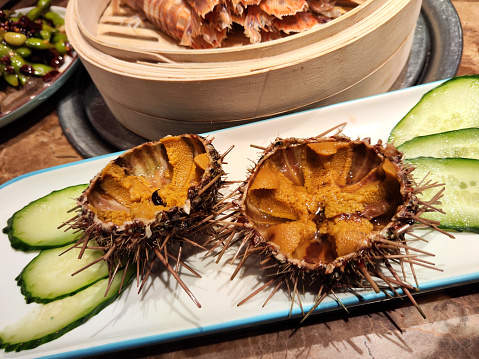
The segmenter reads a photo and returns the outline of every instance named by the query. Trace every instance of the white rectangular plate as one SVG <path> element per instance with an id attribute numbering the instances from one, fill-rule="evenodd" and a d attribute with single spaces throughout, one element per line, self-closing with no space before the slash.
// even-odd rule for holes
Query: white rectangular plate
<path id="1" fill-rule="evenodd" d="M 256 263 L 252 263 L 231 282 L 229 278 L 235 267 L 226 263 L 216 264 L 212 258 L 201 253 L 188 258 L 187 262 L 201 274 L 203 278 L 196 278 L 183 270 L 181 276 L 203 306 L 199 310 L 176 282 L 165 273 L 151 281 L 139 296 L 134 284 L 116 301 L 86 323 L 58 339 L 32 350 L 15 353 L 0 353 L 6 358 L 59 357 L 78 357 L 221 332 L 286 319 L 291 305 L 286 292 L 278 292 L 263 309 L 262 304 L 270 292 L 263 292 L 238 308 L 238 302 L 264 283 L 264 279 L 258 272 Z M 346 121 L 345 134 L 351 137 L 371 137 L 373 142 L 379 139 L 386 141 L 392 128 L 417 102 L 424 93 L 439 83 L 433 83 L 382 95 L 295 114 L 213 133 L 215 147 L 222 153 L 234 144 L 234 149 L 226 158 L 228 163 L 225 167 L 229 180 L 243 180 L 252 161 L 257 160 L 259 153 L 250 144 L 266 146 L 277 137 L 306 137 L 313 136 Z M 422 268 L 416 268 L 421 290 L 427 291 L 479 281 L 479 263 L 476 256 L 479 251 L 479 236 L 471 233 L 455 233 L 455 240 L 438 233 L 424 232 L 429 242 L 418 244 L 419 248 L 435 254 L 434 262 L 443 272 Z M 24 175 L 0 186 L 0 227 L 4 227 L 9 217 L 28 203 L 55 190 L 68 186 L 87 182 L 116 155 L 109 155 Z M 26 304 L 14 279 L 37 253 L 25 253 L 11 249 L 7 236 L 0 232 L 0 328 L 12 323 L 30 311 L 36 304 Z M 340 293 L 341 301 L 347 306 L 374 302 L 386 298 L 383 293 L 357 291 Z M 338 309 L 338 303 L 332 298 L 327 298 L 316 310 L 316 314 Z M 311 306 L 313 294 L 308 294 L 302 302 L 306 309 Z M 293 316 L 302 315 L 297 304 L 293 310 Z"/>

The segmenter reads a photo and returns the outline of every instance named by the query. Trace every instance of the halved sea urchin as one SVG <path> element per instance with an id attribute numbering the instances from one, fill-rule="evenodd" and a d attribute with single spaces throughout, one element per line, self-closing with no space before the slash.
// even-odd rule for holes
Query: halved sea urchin
<path id="1" fill-rule="evenodd" d="M 137 280 L 148 277 L 155 260 L 159 258 L 196 304 L 201 306 L 179 277 L 176 270 L 170 266 L 169 259 L 173 258 L 177 264 L 181 263 L 181 247 L 173 249 L 173 243 L 186 242 L 197 246 L 195 240 L 189 237 L 196 229 L 195 225 L 211 214 L 219 195 L 219 190 L 223 183 L 222 159 L 209 140 L 198 135 L 186 134 L 185 135 L 164 137 L 157 142 L 148 142 L 125 152 L 107 164 L 105 168 L 93 178 L 88 187 L 78 200 L 78 215 L 68 224 L 74 229 L 83 231 L 76 245 L 87 249 L 92 239 L 104 250 L 104 256 L 98 260 L 106 260 L 110 267 L 111 278 L 120 267 L 133 265 L 137 266 Z"/>
<path id="2" fill-rule="evenodd" d="M 400 287 L 417 307 L 409 291 L 418 289 L 407 283 L 394 268 L 394 263 L 410 264 L 415 278 L 413 264 L 436 268 L 413 253 L 431 255 L 408 245 L 405 235 L 410 234 L 415 227 L 424 226 L 436 229 L 438 223 L 422 219 L 421 213 L 438 210 L 435 206 L 442 195 L 442 187 L 431 201 L 423 202 L 416 195 L 426 188 L 441 187 L 435 183 L 416 183 L 411 175 L 413 168 L 403 163 L 401 154 L 392 145 L 383 143 L 371 144 L 370 139 L 352 140 L 341 133 L 327 136 L 328 131 L 318 136 L 304 139 L 294 138 L 278 138 L 269 146 L 265 148 L 259 160 L 249 172 L 249 178 L 239 187 L 235 201 L 236 211 L 230 224 L 225 224 L 216 238 L 227 247 L 231 245 L 222 233 L 229 233 L 232 227 L 238 228 L 236 241 L 241 243 L 234 258 L 242 258 L 233 278 L 249 256 L 260 253 L 260 268 L 267 270 L 271 279 L 260 288 L 245 299 L 242 303 L 268 286 L 275 285 L 274 293 L 283 284 L 287 284 L 292 298 L 296 297 L 301 302 L 298 288 L 306 288 L 313 282 L 319 283 L 319 291 L 311 311 L 329 294 L 337 287 L 367 287 L 379 292 L 381 287 L 394 290 Z M 418 236 L 411 236 L 412 240 L 417 240 Z M 387 270 L 389 275 L 383 274 L 383 269 Z"/>

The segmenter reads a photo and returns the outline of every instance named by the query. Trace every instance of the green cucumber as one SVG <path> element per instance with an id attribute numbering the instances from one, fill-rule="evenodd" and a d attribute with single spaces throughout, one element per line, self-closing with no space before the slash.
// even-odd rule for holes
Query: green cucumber
<path id="1" fill-rule="evenodd" d="M 42 249 L 59 247 L 73 242 L 78 234 L 71 231 L 66 231 L 58 227 L 68 220 L 72 218 L 73 214 L 67 212 L 76 206 L 76 200 L 86 188 L 88 186 L 83 184 L 65 188 L 61 190 L 55 191 L 43 197 L 32 202 L 18 211 L 8 220 L 7 225 L 2 231 L 8 235 L 12 247 L 19 250 L 28 251 Z"/>
<path id="2" fill-rule="evenodd" d="M 467 75 L 452 78 L 424 94 L 420 101 L 410 110 L 392 130 L 389 137 L 388 142 L 392 143 L 397 147 L 406 141 L 418 136 L 420 136 L 466 128 L 479 128 L 479 75 Z"/>
<path id="3" fill-rule="evenodd" d="M 104 255 L 102 249 L 87 249 L 83 254 L 81 259 L 79 259 L 80 249 L 76 248 L 70 249 L 72 245 L 67 246 L 53 249 L 44 250 L 27 265 L 16 279 L 27 302 L 47 303 L 68 296 L 72 295 L 106 277 L 109 275 L 107 262 L 102 260 L 92 265 L 73 276 L 71 275 Z M 92 242 L 90 246 L 96 246 L 96 242 Z"/>
<path id="4" fill-rule="evenodd" d="M 453 158 L 443 158 L 421 157 L 420 158 L 406 159 L 406 161 L 412 164 L 416 169 L 412 172 L 417 183 L 427 176 L 427 180 L 431 180 L 438 183 L 445 184 L 444 196 L 441 200 L 441 208 L 445 213 L 434 212 L 426 213 L 422 217 L 440 221 L 440 228 L 453 229 L 461 231 L 467 231 L 479 233 L 479 213 L 477 209 L 479 208 L 479 179 L 477 175 L 479 172 L 479 160 L 475 159 Z M 437 193 L 438 188 L 432 188 L 424 191 L 420 198 L 424 200 L 431 199 L 433 195 Z"/>
<path id="5" fill-rule="evenodd" d="M 6 352 L 32 349 L 52 340 L 56 339 L 71 330 L 79 326 L 98 313 L 115 300 L 128 285 L 134 277 L 136 271 L 133 266 L 128 269 L 124 279 L 124 286 L 121 285 L 124 271 L 118 271 L 106 295 L 109 279 L 102 279 L 89 287 L 71 296 L 45 304 L 35 304 L 36 306 L 32 311 L 23 317 L 16 323 L 3 328 L 0 332 L 0 348 L 4 348 Z"/>
<path id="6" fill-rule="evenodd" d="M 455 130 L 429 135 L 416 137 L 401 144 L 397 149 L 403 153 L 405 158 L 424 157 L 451 158 L 466 158 L 479 159 L 479 128 L 468 128 L 466 129 Z"/>

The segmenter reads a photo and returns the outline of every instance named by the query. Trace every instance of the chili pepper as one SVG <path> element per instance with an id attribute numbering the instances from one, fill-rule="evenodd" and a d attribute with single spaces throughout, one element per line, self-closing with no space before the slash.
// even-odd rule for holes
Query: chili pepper
<path id="1" fill-rule="evenodd" d="M 29 64 L 25 64 L 20 68 L 20 72 L 26 75 L 33 75 L 34 71 L 32 66 Z"/>

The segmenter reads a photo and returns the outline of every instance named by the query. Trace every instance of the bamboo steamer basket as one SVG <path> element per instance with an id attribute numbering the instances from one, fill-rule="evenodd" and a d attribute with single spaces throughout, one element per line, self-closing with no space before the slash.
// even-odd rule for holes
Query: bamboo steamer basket
<path id="1" fill-rule="evenodd" d="M 322 27 L 283 39 L 257 45 L 207 50 L 142 48 L 134 58 L 135 45 L 117 44 L 118 48 L 127 47 L 128 56 L 118 57 L 111 47 L 97 46 L 102 41 L 91 32 L 95 20 L 98 29 L 101 14 L 94 20 L 86 21 L 82 5 L 90 0 L 71 0 L 67 6 L 66 27 L 69 39 L 113 114 L 128 129 L 148 139 L 156 139 L 161 136 L 186 132 L 204 132 L 296 110 L 310 108 L 385 92 L 391 87 L 405 65 L 411 46 L 412 36 L 421 6 L 421 0 L 370 0 L 343 16 L 346 27 L 339 27 L 341 17 L 330 22 L 321 34 Z M 158 61 L 157 54 L 162 57 L 191 59 L 186 62 Z M 108 1 L 98 0 L 98 10 L 107 6 Z"/>
<path id="2" fill-rule="evenodd" d="M 229 127 L 241 125 L 250 122 L 249 120 L 209 121 L 178 121 L 154 116 L 134 110 L 114 101 L 108 97 L 103 97 L 106 103 L 112 111 L 113 114 L 122 125 L 141 136 L 148 139 L 153 140 L 157 139 L 172 133 L 180 134 L 193 132 L 202 133 L 209 132 Z M 377 94 L 375 89 L 378 84 L 382 87 L 389 88 L 394 84 L 409 54 L 414 32 L 412 32 L 408 38 L 398 51 L 379 68 L 358 82 L 334 95 L 300 109 L 307 110 L 336 103 L 339 96 L 344 101 L 370 96 Z"/>

